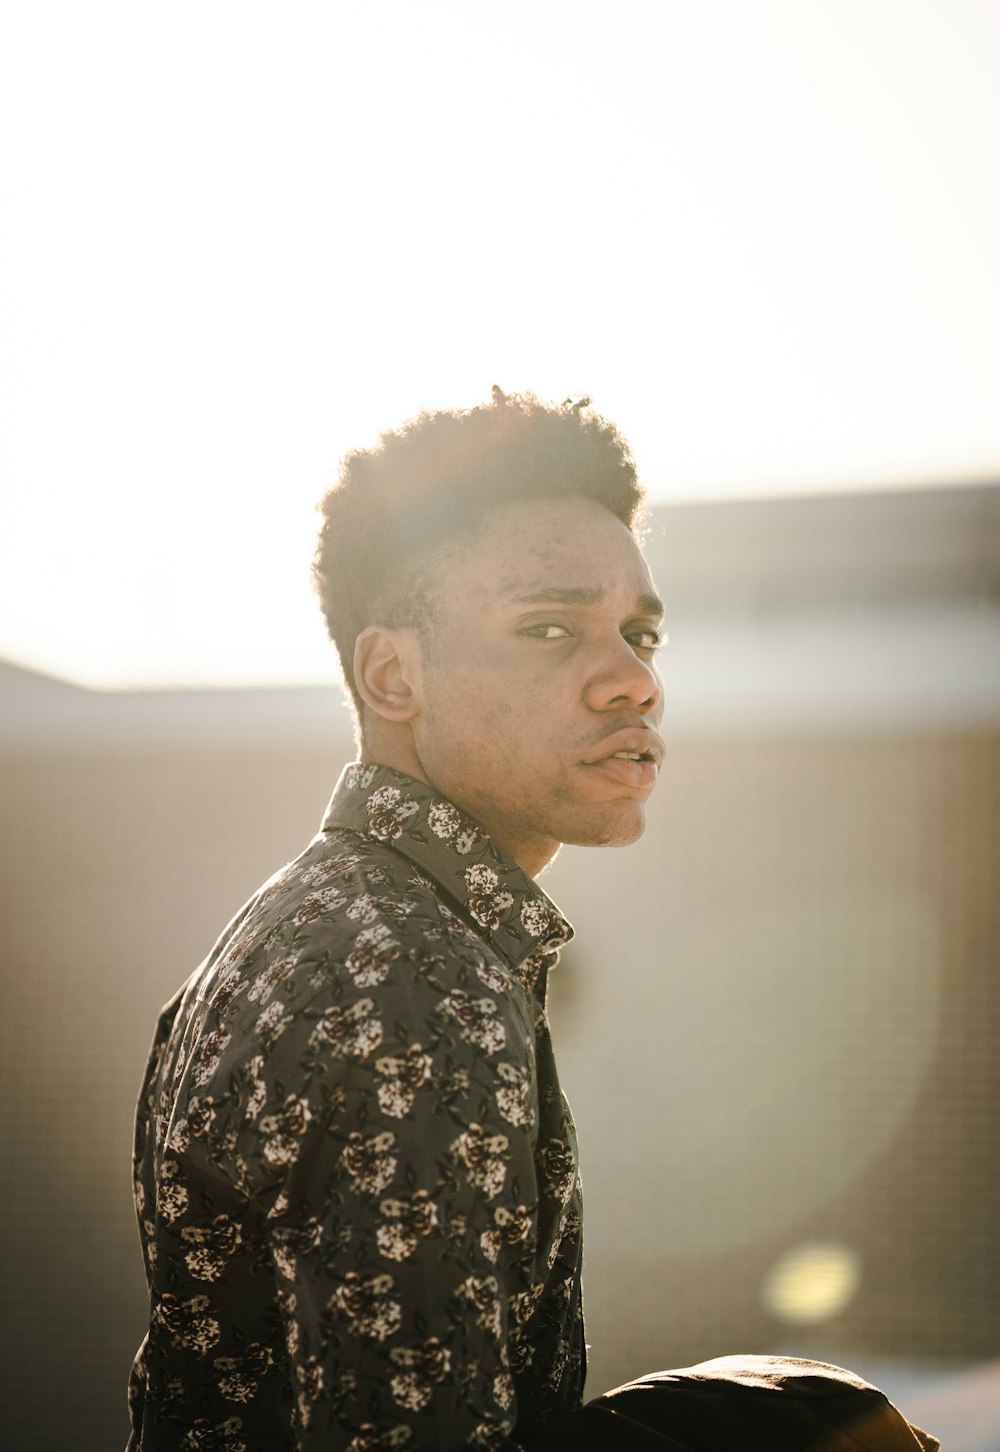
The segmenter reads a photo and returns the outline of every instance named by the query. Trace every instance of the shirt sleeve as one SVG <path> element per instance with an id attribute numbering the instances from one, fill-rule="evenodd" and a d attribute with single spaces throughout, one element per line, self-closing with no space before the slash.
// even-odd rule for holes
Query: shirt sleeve
<path id="1" fill-rule="evenodd" d="M 373 952 L 322 1006 L 300 1012 L 260 1074 L 255 1132 L 257 1162 L 282 1172 L 281 1188 L 267 1213 L 266 1234 L 278 1277 L 278 1298 L 291 1370 L 298 1452 L 382 1449 L 517 1449 L 518 1408 L 511 1362 L 525 1363 L 517 1329 L 541 1289 L 546 1267 L 538 1267 L 537 1101 L 531 1004 L 525 990 L 481 961 L 438 972 L 417 953 L 380 977 L 376 935 Z"/>
<path id="2" fill-rule="evenodd" d="M 132 1157 L 132 1180 L 133 1200 L 138 1224 L 147 1284 L 151 1278 L 155 1226 L 154 1221 L 156 1193 L 155 1176 L 155 1141 L 154 1124 L 157 1107 L 157 1093 L 162 1065 L 176 1018 L 186 989 L 185 984 L 160 1011 L 147 1060 L 135 1112 Z"/>

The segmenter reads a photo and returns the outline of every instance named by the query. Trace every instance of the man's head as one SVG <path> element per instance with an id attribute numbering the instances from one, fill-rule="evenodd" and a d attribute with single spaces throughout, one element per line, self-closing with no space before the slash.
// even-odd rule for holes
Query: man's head
<path id="1" fill-rule="evenodd" d="M 466 412 L 426 414 L 381 440 L 375 451 L 350 454 L 323 505 L 324 521 L 314 570 L 322 604 L 358 713 L 364 755 L 423 779 L 469 813 L 531 871 L 537 871 L 562 842 L 631 842 L 642 831 L 642 804 L 652 785 L 662 748 L 654 729 L 661 714 L 661 686 L 653 665 L 660 608 L 632 528 L 643 498 L 626 445 L 611 425 L 575 406 L 546 407 L 530 396 L 507 398 L 496 388 L 491 404 Z M 647 759 L 632 762 L 613 752 L 644 754 Z"/>

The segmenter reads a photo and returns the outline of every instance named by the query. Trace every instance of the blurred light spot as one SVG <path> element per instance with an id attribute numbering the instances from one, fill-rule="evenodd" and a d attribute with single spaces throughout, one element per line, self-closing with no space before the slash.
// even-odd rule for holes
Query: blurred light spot
<path id="1" fill-rule="evenodd" d="M 860 1262 L 856 1253 L 847 1247 L 831 1243 L 811 1243 L 798 1246 L 779 1259 L 766 1278 L 763 1288 L 763 1301 L 769 1311 L 783 1321 L 798 1324 L 813 1324 L 829 1319 L 844 1310 L 857 1291 L 861 1278 Z"/>

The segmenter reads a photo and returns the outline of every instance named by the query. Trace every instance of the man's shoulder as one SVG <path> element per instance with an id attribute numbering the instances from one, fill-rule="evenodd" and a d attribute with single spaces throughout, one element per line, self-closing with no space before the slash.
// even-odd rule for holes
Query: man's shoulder
<path id="1" fill-rule="evenodd" d="M 199 974 L 197 998 L 227 1017 L 239 997 L 251 1005 L 267 1003 L 281 985 L 280 998 L 300 1002 L 327 989 L 338 994 L 377 986 L 385 979 L 387 965 L 401 957 L 413 960 L 482 957 L 486 945 L 435 882 L 389 843 L 368 839 L 351 830 L 338 828 L 319 834 L 300 856 L 278 871 L 258 891 L 224 933 Z"/>
<path id="2" fill-rule="evenodd" d="M 245 909 L 247 924 L 256 932 L 286 926 L 297 930 L 319 922 L 327 932 L 348 931 L 350 923 L 365 909 L 366 901 L 378 899 L 390 910 L 391 905 L 412 899 L 419 890 L 433 897 L 433 884 L 414 873 L 411 863 L 388 845 L 365 837 L 347 828 L 336 828 L 319 833 L 302 854 L 275 873 L 257 892 Z"/>
<path id="3" fill-rule="evenodd" d="M 288 1085 L 333 1072 L 341 1059 L 364 1060 L 376 1047 L 388 1054 L 443 1030 L 495 1054 L 508 1044 L 528 1045 L 534 1016 L 526 989 L 459 912 L 444 890 L 389 844 L 367 842 L 349 830 L 328 832 L 267 882 L 236 918 L 187 987 L 171 1037 L 178 1066 L 184 1064 L 176 1088 L 179 1115 L 191 1101 L 220 1103 L 249 1075 Z"/>

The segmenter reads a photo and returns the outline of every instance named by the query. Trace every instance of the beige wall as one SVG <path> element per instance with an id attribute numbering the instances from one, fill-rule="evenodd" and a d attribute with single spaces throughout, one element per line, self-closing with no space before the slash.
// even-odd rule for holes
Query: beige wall
<path id="1" fill-rule="evenodd" d="M 579 928 L 554 984 L 552 1009 L 565 1082 L 580 1126 L 587 1202 L 587 1289 L 594 1389 L 651 1368 L 730 1350 L 822 1346 L 849 1360 L 873 1353 L 981 1355 L 996 1347 L 998 1069 L 1000 898 L 1000 731 L 917 735 L 721 735 L 674 741 L 644 843 L 621 852 L 566 851 L 543 882 Z M 124 1387 L 129 1361 L 143 1330 L 144 1298 L 127 1178 L 132 1106 L 156 1012 L 258 882 L 302 847 L 316 826 L 347 748 L 274 740 L 269 746 L 15 751 L 1 760 L 4 1134 L 4 1446 L 112 1449 L 125 1437 Z M 822 1326 L 789 1327 L 763 1308 L 760 1291 L 770 1267 L 794 1245 L 833 1240 L 860 1257 L 861 1287 L 841 1316 Z"/>

